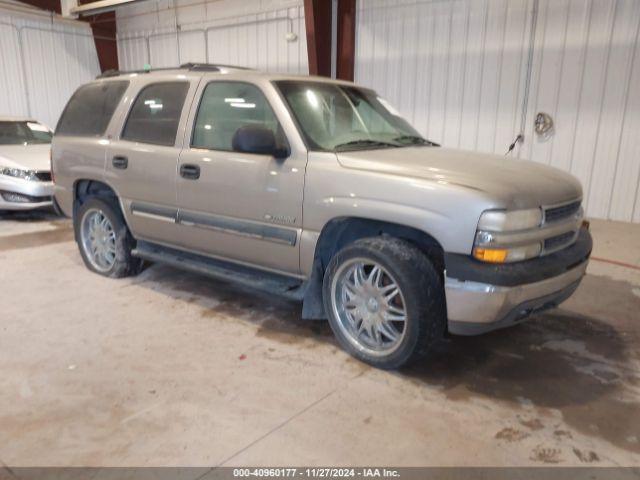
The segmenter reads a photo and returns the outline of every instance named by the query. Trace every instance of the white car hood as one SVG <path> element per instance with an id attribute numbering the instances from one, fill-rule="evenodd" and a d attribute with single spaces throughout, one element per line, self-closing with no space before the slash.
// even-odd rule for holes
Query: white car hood
<path id="1" fill-rule="evenodd" d="M 18 168 L 26 170 L 45 171 L 50 171 L 50 144 L 36 144 L 34 145 L 0 145 L 0 166 L 7 167 Z"/>

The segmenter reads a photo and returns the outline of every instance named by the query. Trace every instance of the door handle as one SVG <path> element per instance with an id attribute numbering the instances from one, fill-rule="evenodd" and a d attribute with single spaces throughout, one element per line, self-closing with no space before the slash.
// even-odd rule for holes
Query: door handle
<path id="1" fill-rule="evenodd" d="M 127 169 L 128 165 L 128 158 L 124 156 L 114 156 L 112 160 L 112 164 L 114 168 L 119 169 Z"/>
<path id="2" fill-rule="evenodd" d="M 186 179 L 195 180 L 199 179 L 200 175 L 200 168 L 198 165 L 188 164 L 182 164 L 180 167 L 180 175 Z"/>

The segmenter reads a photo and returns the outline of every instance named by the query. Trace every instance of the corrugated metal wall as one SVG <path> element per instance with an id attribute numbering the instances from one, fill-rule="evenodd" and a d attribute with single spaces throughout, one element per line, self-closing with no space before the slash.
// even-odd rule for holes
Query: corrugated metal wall
<path id="1" fill-rule="evenodd" d="M 188 0 L 162 1 L 148 2 L 121 8 L 117 12 L 119 62 L 122 69 L 141 69 L 146 64 L 156 67 L 174 66 L 187 62 L 205 62 L 238 65 L 269 71 L 293 73 L 308 73 L 308 65 L 302 0 L 247 0 L 242 2 L 223 0 L 194 3 Z M 297 35 L 296 41 L 287 41 L 286 36 L 290 31 Z"/>
<path id="2" fill-rule="evenodd" d="M 31 116 L 43 122 L 53 128 L 68 99 L 78 86 L 94 78 L 100 72 L 94 41 L 89 25 L 83 22 L 62 21 L 54 17 L 37 14 L 24 14 L 0 8 L 0 57 L 1 61 L 0 76 L 0 115 Z"/>
<path id="3" fill-rule="evenodd" d="M 427 137 L 449 146 L 504 154 L 520 130 L 527 79 L 530 84 L 524 129 L 525 141 L 513 154 L 570 171 L 583 182 L 588 215 L 640 223 L 640 51 L 638 39 L 640 24 L 640 2 L 636 0 L 539 0 L 531 70 L 527 68 L 534 0 L 358 0 L 356 81 L 374 88 L 386 97 Z M 534 115 L 540 111 L 549 113 L 555 121 L 555 134 L 545 140 L 534 133 Z"/>

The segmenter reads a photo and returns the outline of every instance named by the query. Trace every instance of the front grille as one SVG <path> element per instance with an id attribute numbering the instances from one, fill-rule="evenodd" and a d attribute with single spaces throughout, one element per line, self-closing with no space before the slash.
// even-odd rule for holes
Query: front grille
<path id="1" fill-rule="evenodd" d="M 35 172 L 35 175 L 38 180 L 44 182 L 49 182 L 52 180 L 51 173 L 47 171 L 37 171 L 39 172 Z"/>
<path id="2" fill-rule="evenodd" d="M 562 234 L 551 237 L 544 240 L 544 250 L 547 251 L 556 250 L 568 245 L 573 239 L 575 235 L 575 231 L 570 231 Z"/>
<path id="3" fill-rule="evenodd" d="M 580 210 L 581 201 L 577 201 L 575 202 L 556 207 L 553 207 L 545 209 L 545 223 L 549 223 L 565 219 L 572 216 Z"/>

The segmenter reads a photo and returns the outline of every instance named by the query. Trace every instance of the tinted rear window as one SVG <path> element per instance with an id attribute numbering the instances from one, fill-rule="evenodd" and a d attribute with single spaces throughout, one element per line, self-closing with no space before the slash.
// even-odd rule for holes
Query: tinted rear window
<path id="1" fill-rule="evenodd" d="M 77 90 L 69 101 L 57 125 L 55 135 L 95 136 L 102 136 L 121 98 L 128 86 L 129 81 L 112 81 L 84 85 Z"/>
<path id="2" fill-rule="evenodd" d="M 122 139 L 144 143 L 170 146 L 174 145 L 183 106 L 189 86 L 189 82 L 163 82 L 149 85 L 141 91 L 132 107 L 121 136 Z"/>

